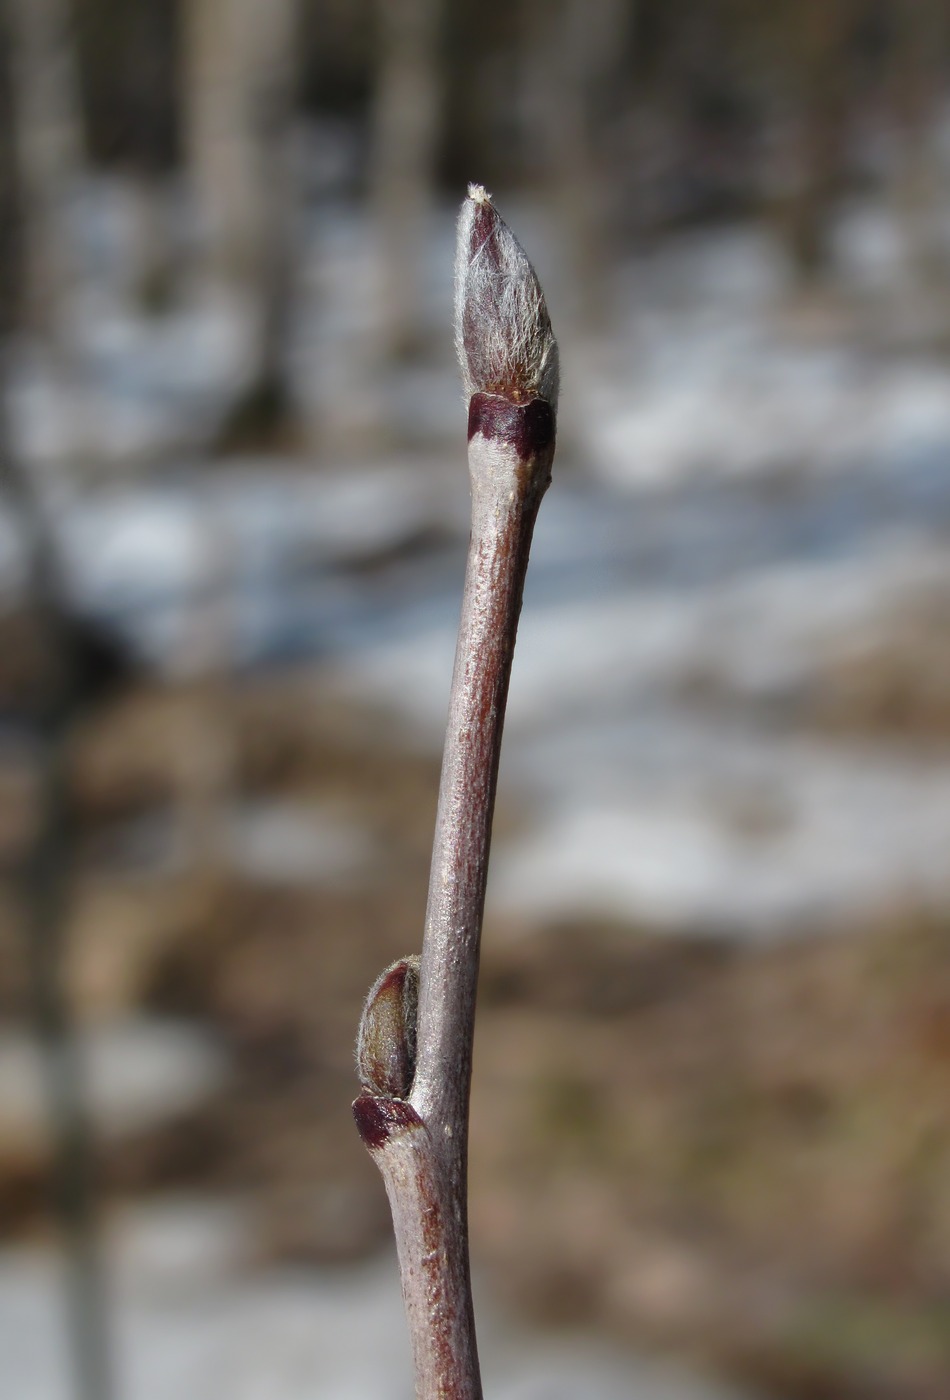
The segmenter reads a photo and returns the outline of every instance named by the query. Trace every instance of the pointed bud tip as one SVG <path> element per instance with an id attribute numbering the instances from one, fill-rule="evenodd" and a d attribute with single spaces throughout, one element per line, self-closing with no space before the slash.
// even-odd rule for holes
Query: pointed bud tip
<path id="1" fill-rule="evenodd" d="M 455 300 L 456 342 L 465 393 L 469 399 L 476 393 L 497 395 L 514 403 L 524 403 L 539 397 L 556 408 L 559 375 L 557 347 L 544 298 L 534 269 L 517 239 L 497 212 L 484 186 L 472 183 L 461 209 L 458 226 Z"/>

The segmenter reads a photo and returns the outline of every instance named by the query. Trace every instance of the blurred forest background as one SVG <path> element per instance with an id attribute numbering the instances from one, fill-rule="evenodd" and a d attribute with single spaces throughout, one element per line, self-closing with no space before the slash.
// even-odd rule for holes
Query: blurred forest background
<path id="1" fill-rule="evenodd" d="M 453 218 L 468 179 L 485 183 L 537 264 L 561 345 L 564 383 L 555 484 L 543 505 L 513 681 L 485 939 L 473 1102 L 472 1217 L 488 1376 L 494 1396 L 937 1400 L 950 1390 L 950 11 L 935 0 L 2 0 L 0 26 L 0 1393 L 14 1400 L 408 1396 L 408 1366 L 383 1188 L 351 1125 L 352 1046 L 363 993 L 386 962 L 418 947 L 467 528 L 464 418 L 450 341 Z M 691 1372 L 654 1370 L 654 1354 L 690 1359 Z"/>

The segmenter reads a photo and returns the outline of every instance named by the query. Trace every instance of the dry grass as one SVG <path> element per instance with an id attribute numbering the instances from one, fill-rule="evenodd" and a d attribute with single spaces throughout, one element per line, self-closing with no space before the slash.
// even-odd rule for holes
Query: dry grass
<path id="1" fill-rule="evenodd" d="M 601 924 L 486 930 L 472 1110 L 473 1248 L 503 1289 L 544 1317 L 589 1321 L 703 1351 L 791 1396 L 935 1397 L 950 1391 L 950 919 L 897 908 L 863 931 L 816 931 L 811 941 L 750 951 Z M 367 827 L 380 858 L 371 870 L 331 886 L 281 888 L 193 872 L 166 883 L 116 881 L 89 856 L 81 868 L 70 967 L 88 1014 L 103 1014 L 101 968 L 113 979 L 106 1002 L 199 1016 L 217 1025 L 234 1055 L 235 1082 L 199 1117 L 126 1144 L 105 1164 L 112 1191 L 125 1193 L 178 1184 L 256 1193 L 264 1252 L 300 1258 L 351 1258 L 388 1240 L 388 1217 L 378 1181 L 350 1121 L 353 1036 L 364 991 L 382 965 L 419 944 L 438 765 L 401 748 L 382 717 L 339 705 L 305 676 L 247 689 L 221 702 L 201 691 L 132 696 L 86 733 L 74 766 L 90 851 L 103 831 L 147 804 L 176 801 L 175 756 L 198 715 L 232 735 L 231 792 L 320 800 Z M 4 1170 L 17 1156 L 0 1150 L 0 1213 L 7 1222 L 35 1220 L 43 1163 Z M 8 1012 L 19 983 L 11 907 L 5 908 L 0 974 Z"/>

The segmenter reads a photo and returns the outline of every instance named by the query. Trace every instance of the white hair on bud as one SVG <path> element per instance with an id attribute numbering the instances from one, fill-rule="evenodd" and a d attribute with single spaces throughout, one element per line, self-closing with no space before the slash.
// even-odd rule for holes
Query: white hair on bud
<path id="1" fill-rule="evenodd" d="M 500 393 L 517 401 L 540 397 L 556 407 L 559 383 L 559 356 L 546 305 L 536 274 L 524 250 L 492 205 L 490 196 L 482 185 L 471 184 L 459 215 L 455 280 L 455 320 L 456 344 L 466 398 L 476 393 Z"/>

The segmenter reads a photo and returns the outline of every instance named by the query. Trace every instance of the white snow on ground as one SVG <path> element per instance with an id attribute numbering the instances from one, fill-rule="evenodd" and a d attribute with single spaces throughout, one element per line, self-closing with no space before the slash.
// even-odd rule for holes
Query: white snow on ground
<path id="1" fill-rule="evenodd" d="M 71 317 L 75 351 L 64 365 L 49 363 L 35 353 L 26 357 L 12 385 L 11 405 L 17 450 L 31 462 L 67 462 L 125 465 L 130 461 L 153 458 L 172 442 L 191 441 L 213 429 L 221 402 L 243 375 L 242 350 L 247 338 L 248 310 L 237 298 L 198 293 L 188 305 L 160 317 L 145 319 L 132 313 L 113 288 L 100 286 L 82 289 Z"/>
<path id="2" fill-rule="evenodd" d="M 78 595 L 91 607 L 123 594 L 142 599 L 186 593 L 201 586 L 213 573 L 215 561 L 208 553 L 217 536 L 229 551 L 239 551 L 242 569 L 266 568 L 271 559 L 292 567 L 296 561 L 316 560 L 325 568 L 343 560 L 358 559 L 394 545 L 441 512 L 430 483 L 409 466 L 392 463 L 385 470 L 374 464 L 340 473 L 310 474 L 263 460 L 253 468 L 227 472 L 220 481 L 112 487 L 97 490 L 74 502 L 59 524 Z"/>
<path id="3" fill-rule="evenodd" d="M 879 206 L 856 207 L 840 218 L 836 283 L 856 295 L 855 308 L 830 298 L 791 318 L 784 309 L 792 281 L 788 265 L 768 231 L 747 227 L 704 230 L 667 240 L 655 253 L 631 260 L 618 279 L 618 330 L 596 356 L 564 346 L 565 418 L 578 442 L 584 465 L 616 490 L 690 479 L 761 477 L 782 468 L 824 472 L 844 467 L 863 469 L 893 453 L 950 440 L 950 369 L 940 356 L 886 347 L 904 321 L 910 343 L 922 331 L 939 342 L 947 313 L 937 297 L 913 285 L 905 237 L 893 216 Z"/>
<path id="4" fill-rule="evenodd" d="M 217 1040 L 207 1029 L 185 1023 L 134 1018 L 91 1027 L 82 1036 L 81 1065 L 97 1134 L 106 1140 L 145 1130 L 172 1117 L 196 1108 L 221 1087 L 227 1073 L 227 1060 Z M 33 1035 L 9 1028 L 0 1037 L 0 1139 L 5 1143 L 28 1144 L 32 1151 L 45 1142 L 48 1129 L 43 1064 Z"/>
<path id="5" fill-rule="evenodd" d="M 490 905 L 532 916 L 597 912 L 679 929 L 758 936 L 814 927 L 813 920 L 855 917 L 900 899 L 945 903 L 950 896 L 950 867 L 945 859 L 950 835 L 950 762 L 883 756 L 878 750 L 810 741 L 764 739 L 709 726 L 690 727 L 661 720 L 649 726 L 618 725 L 595 743 L 575 728 L 530 741 L 517 770 L 527 770 L 536 801 L 527 833 L 497 844 L 490 885 Z M 544 775 L 558 771 L 557 793 Z"/>
<path id="6" fill-rule="evenodd" d="M 281 801 L 245 803 L 232 809 L 229 827 L 228 854 L 234 868 L 245 877 L 269 883 L 298 885 L 329 884 L 359 878 L 365 882 L 373 847 L 369 833 L 331 808 L 320 808 L 316 804 Z"/>
<path id="7" fill-rule="evenodd" d="M 632 257 L 614 276 L 613 328 L 596 344 L 564 332 L 563 470 L 542 510 L 512 684 L 502 788 L 525 819 L 521 835 L 496 844 L 492 899 L 526 913 L 595 907 L 664 923 L 771 932 L 890 899 L 946 897 L 950 756 L 932 751 L 925 766 L 894 746 L 869 749 L 782 734 L 781 716 L 834 658 L 873 644 L 882 616 L 950 577 L 950 367 L 932 345 L 940 305 L 926 306 L 899 226 L 884 206 L 856 206 L 839 221 L 835 285 L 821 297 L 791 296 L 788 265 L 767 230 L 748 227 L 688 232 Z M 440 744 L 454 645 L 465 507 L 462 413 L 448 339 L 451 223 L 447 210 L 431 221 L 419 329 L 442 337 L 446 355 L 411 367 L 383 363 L 372 347 L 376 247 L 358 211 L 324 208 L 313 220 L 300 286 L 314 298 L 294 346 L 294 370 L 310 411 L 335 441 L 387 406 L 423 445 L 416 458 L 377 456 L 309 471 L 260 460 L 205 468 L 179 459 L 173 472 L 78 492 L 49 487 L 76 599 L 117 626 L 158 668 L 181 675 L 201 664 L 258 664 L 308 653 L 344 693 L 401 710 L 430 748 Z M 96 419 L 115 448 L 187 433 L 240 373 L 242 308 L 206 293 L 174 315 L 147 323 L 130 312 L 113 252 L 75 302 L 73 331 L 96 381 Z M 45 376 L 26 360 L 14 406 L 23 438 L 43 458 L 42 433 L 56 425 Z M 269 820 L 241 830 L 249 859 L 285 843 L 288 879 L 303 870 L 316 837 Z M 551 221 L 526 221 L 556 314 L 558 250 L 546 245 Z M 458 535 L 458 573 L 411 543 L 448 530 Z M 16 577 L 15 537 L 0 524 L 0 579 Z M 408 561 L 402 573 L 372 572 L 402 549 Z M 685 698 L 693 689 L 721 699 L 701 712 Z"/>
<path id="8" fill-rule="evenodd" d="M 409 1350 L 394 1260 L 350 1269 L 242 1272 L 241 1259 L 248 1251 L 247 1223 L 239 1211 L 191 1200 L 141 1208 L 129 1214 L 113 1238 L 114 1316 L 118 1379 L 123 1400 L 323 1400 L 410 1400 L 412 1391 Z M 619 1348 L 572 1335 L 542 1336 L 514 1328 L 487 1297 L 477 1297 L 486 1391 L 500 1400 L 740 1400 L 743 1392 L 706 1382 L 679 1369 L 641 1362 Z M 0 1354 L 3 1358 L 3 1393 L 19 1400 L 66 1400 L 71 1393 L 55 1261 L 40 1250 L 0 1252 Z"/>
<path id="9" fill-rule="evenodd" d="M 596 911 L 669 925 L 753 935 L 807 925 L 808 919 L 862 914 L 887 899 L 950 897 L 950 754 L 917 759 L 904 751 L 758 732 L 751 722 L 685 710 L 676 689 L 694 675 L 718 678 L 746 699 L 778 699 L 805 686 L 822 660 L 863 644 L 882 605 L 946 576 L 946 563 L 938 550 L 899 536 L 883 547 L 851 558 L 763 567 L 700 589 L 632 591 L 603 598 L 537 604 L 524 615 L 511 690 L 501 790 L 524 814 L 526 830 L 496 841 L 489 895 L 491 905 L 531 916 Z M 434 744 L 444 721 L 454 636 L 449 622 L 355 654 L 340 665 L 340 683 L 367 697 L 404 705 L 418 732 Z"/>
<path id="10" fill-rule="evenodd" d="M 560 716 L 574 715 L 594 725 L 605 707 L 627 702 L 631 713 L 644 696 L 666 691 L 696 674 L 720 678 L 752 696 L 775 694 L 806 681 L 815 665 L 834 648 L 852 647 L 869 634 L 881 606 L 912 596 L 915 590 L 950 577 L 942 549 L 901 536 L 853 558 L 777 564 L 747 570 L 700 588 L 613 589 L 607 594 L 546 602 L 534 592 L 522 618 L 508 707 L 508 730 L 532 731 Z M 447 611 L 446 617 L 426 628 L 357 651 L 341 662 L 341 673 L 349 683 L 401 706 L 427 736 L 437 737 L 444 722 L 457 619 Z"/>
<path id="11" fill-rule="evenodd" d="M 804 345 L 785 349 L 757 327 L 725 328 L 717 321 L 705 327 L 688 318 L 666 328 L 661 349 L 628 356 L 615 376 L 590 387 L 584 417 L 590 424 L 590 465 L 608 484 L 621 489 L 697 476 L 755 476 L 789 467 L 831 470 L 856 463 L 869 465 L 886 458 L 897 446 L 909 450 L 950 439 L 950 368 L 856 361 L 853 351 Z M 675 373 L 669 361 L 672 340 L 676 350 Z"/>
<path id="12" fill-rule="evenodd" d="M 950 433 L 950 371 L 937 355 L 908 355 L 862 343 L 862 326 L 828 331 L 820 308 L 802 324 L 789 324 L 783 310 L 792 282 L 787 262 L 768 232 L 746 225 L 669 237 L 656 251 L 628 259 L 611 288 L 615 322 L 608 339 L 591 344 L 563 328 L 564 390 L 561 419 L 580 461 L 616 489 L 688 478 L 760 475 L 788 465 L 826 470 L 841 464 L 865 464 L 909 437 L 931 442 Z M 12 397 L 18 442 L 28 457 L 41 460 L 85 453 L 120 466 L 208 432 L 246 371 L 251 309 L 230 290 L 192 285 L 180 306 L 147 319 L 130 308 L 120 246 L 113 234 L 109 253 L 76 292 L 66 328 L 84 369 L 69 395 L 62 394 L 62 378 L 35 353 L 25 359 Z M 302 318 L 291 354 L 304 416 L 336 441 L 385 419 L 411 428 L 414 436 L 442 442 L 464 422 L 450 345 L 452 216 L 442 209 L 430 220 L 422 269 L 419 329 L 445 350 L 432 364 L 397 369 L 376 349 L 375 309 L 379 251 L 363 219 L 350 208 L 325 206 L 311 222 L 299 280 Z M 936 323 L 941 309 L 913 287 L 903 232 L 881 206 L 856 207 L 839 221 L 837 285 L 878 306 L 877 319 L 892 328 L 902 317 Z M 552 223 L 515 209 L 533 243 L 553 310 L 570 300 L 557 278 L 570 261 L 549 244 Z"/>

